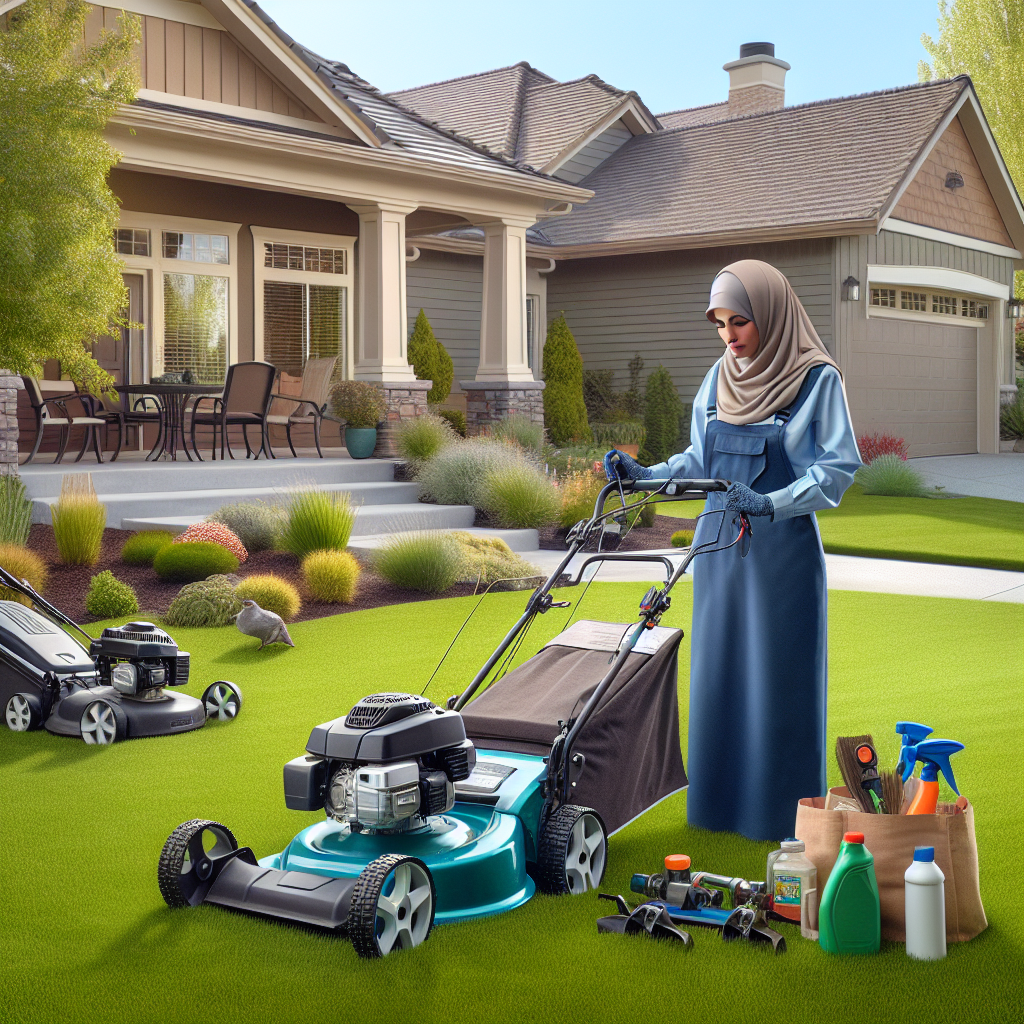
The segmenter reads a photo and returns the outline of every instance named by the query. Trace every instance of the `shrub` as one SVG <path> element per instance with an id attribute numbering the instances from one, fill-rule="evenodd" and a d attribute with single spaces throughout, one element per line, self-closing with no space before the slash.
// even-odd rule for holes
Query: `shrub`
<path id="1" fill-rule="evenodd" d="M 0 543 L 0 565 L 19 581 L 26 580 L 38 594 L 42 594 L 48 582 L 48 572 L 45 562 L 35 553 L 19 545 L 10 543 Z M 16 592 L 4 587 L 0 587 L 0 599 L 16 601 L 28 605 L 29 600 Z"/>
<path id="2" fill-rule="evenodd" d="M 924 486 L 922 477 L 896 454 L 878 455 L 871 463 L 857 470 L 855 479 L 863 488 L 865 494 L 871 494 L 891 496 L 922 497 L 927 493 Z"/>
<path id="3" fill-rule="evenodd" d="M 613 448 L 623 445 L 643 445 L 646 435 L 644 423 L 634 420 L 622 420 L 622 421 L 603 423 L 591 423 L 591 430 L 595 444 L 602 447 Z"/>
<path id="4" fill-rule="evenodd" d="M 228 624 L 241 609 L 241 601 L 237 596 L 235 590 L 237 580 L 232 577 L 218 574 L 184 586 L 172 602 L 165 617 L 166 623 L 171 626 L 198 627 L 222 626 Z"/>
<path id="5" fill-rule="evenodd" d="M 91 474 L 66 474 L 62 479 L 61 496 L 51 509 L 53 530 L 60 559 L 67 565 L 94 565 L 99 558 L 104 527 L 106 522 L 106 507 L 99 502 L 91 480 Z"/>
<path id="6" fill-rule="evenodd" d="M 333 412 L 349 426 L 356 429 L 365 428 L 376 428 L 386 415 L 386 401 L 382 389 L 376 384 L 366 381 L 347 380 L 336 383 L 331 390 L 330 399 Z"/>
<path id="7" fill-rule="evenodd" d="M 248 552 L 238 536 L 227 526 L 219 522 L 204 522 L 190 525 L 184 532 L 174 539 L 173 543 L 207 542 L 218 544 L 234 554 L 240 564 L 248 559 Z"/>
<path id="8" fill-rule="evenodd" d="M 173 542 L 174 538 L 172 534 L 166 531 L 156 530 L 152 531 L 142 531 L 132 534 L 123 544 L 120 557 L 125 564 L 132 565 L 152 565 L 155 557 L 162 548 Z"/>
<path id="9" fill-rule="evenodd" d="M 591 369 L 584 369 L 582 379 L 584 401 L 591 426 L 597 421 L 604 421 L 610 418 L 612 410 L 616 407 L 617 397 L 613 388 L 614 370 L 610 369 L 595 370 Z"/>
<path id="10" fill-rule="evenodd" d="M 671 546 L 684 548 L 692 545 L 694 535 L 694 531 L 689 529 L 683 529 L 673 533 L 671 537 Z"/>
<path id="11" fill-rule="evenodd" d="M 856 439 L 863 463 L 869 464 L 880 455 L 889 455 L 896 456 L 904 462 L 908 457 L 908 446 L 905 440 L 889 434 L 871 434 Z"/>
<path id="12" fill-rule="evenodd" d="M 543 373 L 546 384 L 543 395 L 546 428 L 555 446 L 589 441 L 591 437 L 583 394 L 583 364 L 574 338 L 562 313 L 549 327 L 543 353 Z"/>
<path id="13" fill-rule="evenodd" d="M 314 551 L 327 550 L 344 550 L 348 543 L 355 520 L 355 512 L 348 493 L 311 489 L 296 492 L 289 503 L 287 524 L 281 538 L 281 546 L 301 558 Z"/>
<path id="14" fill-rule="evenodd" d="M 467 436 L 467 422 L 465 413 L 458 409 L 436 409 L 438 415 L 449 423 L 457 434 L 464 438 Z"/>
<path id="15" fill-rule="evenodd" d="M 461 546 L 450 534 L 435 532 L 413 534 L 400 534 L 391 538 L 381 547 L 371 552 L 371 563 L 375 571 L 387 581 L 402 588 L 436 594 L 450 589 L 458 580 L 464 569 L 464 555 Z"/>
<path id="16" fill-rule="evenodd" d="M 362 570 L 357 560 L 347 551 L 324 550 L 310 553 L 302 560 L 302 571 L 305 585 L 315 600 L 330 603 L 352 603 L 355 598 L 359 578 Z"/>
<path id="17" fill-rule="evenodd" d="M 534 422 L 529 416 L 521 413 L 515 413 L 494 424 L 491 430 L 492 436 L 507 443 L 514 443 L 527 452 L 537 453 L 543 449 L 545 441 L 543 424 Z"/>
<path id="18" fill-rule="evenodd" d="M 489 584 L 502 580 L 530 579 L 543 575 L 542 570 L 512 551 L 504 541 L 496 537 L 484 537 L 463 531 L 453 531 L 450 535 L 462 547 L 464 563 L 463 576 L 471 582 Z"/>
<path id="19" fill-rule="evenodd" d="M 562 476 L 558 484 L 561 500 L 561 505 L 558 520 L 560 526 L 568 528 L 583 520 L 588 520 L 592 517 L 595 503 L 605 481 L 600 477 L 591 471 L 574 471 Z"/>
<path id="20" fill-rule="evenodd" d="M 210 542 L 186 542 L 166 545 L 156 555 L 153 562 L 154 571 L 163 579 L 180 582 L 192 582 L 203 580 L 212 575 L 232 573 L 239 567 L 238 557 L 221 545 Z"/>
<path id="21" fill-rule="evenodd" d="M 110 570 L 105 570 L 91 579 L 85 602 L 87 612 L 97 618 L 104 619 L 133 615 L 139 611 L 138 599 L 135 591 L 131 586 L 116 579 Z"/>
<path id="22" fill-rule="evenodd" d="M 6 474 L 0 477 L 0 543 L 20 545 L 27 543 L 31 526 L 32 502 L 27 498 L 24 484 L 18 474 Z"/>
<path id="23" fill-rule="evenodd" d="M 235 589 L 237 597 L 241 600 L 249 599 L 254 601 L 263 609 L 277 614 L 285 621 L 291 621 L 301 608 L 301 600 L 298 590 L 289 582 L 273 574 L 255 574 L 242 579 Z"/>
<path id="24" fill-rule="evenodd" d="M 522 460 L 522 454 L 512 447 L 493 439 L 481 437 L 458 442 L 443 449 L 431 460 L 419 469 L 417 476 L 424 495 L 441 504 L 466 504 L 480 507 L 484 478 L 493 471 L 513 465 Z"/>
<path id="25" fill-rule="evenodd" d="M 507 466 L 494 469 L 485 476 L 481 493 L 481 508 L 488 512 L 502 528 L 536 528 L 557 522 L 561 506 L 560 496 L 556 487 L 541 470 L 524 461 Z"/>
<path id="26" fill-rule="evenodd" d="M 430 412 L 412 419 L 400 421 L 395 432 L 395 443 L 400 455 L 414 466 L 430 460 L 443 448 L 456 441 L 457 435 L 447 420 Z"/>
<path id="27" fill-rule="evenodd" d="M 1024 387 L 1018 385 L 1014 401 L 1001 408 L 1000 413 L 1000 432 L 1002 436 L 1009 438 L 1024 438 Z"/>
<path id="28" fill-rule="evenodd" d="M 663 462 L 679 451 L 679 421 L 683 411 L 683 406 L 669 372 L 663 366 L 659 366 L 648 377 L 645 390 L 644 407 L 645 440 L 639 454 L 640 461 L 649 465 Z"/>
<path id="29" fill-rule="evenodd" d="M 549 470 L 558 477 L 576 472 L 594 472 L 604 477 L 602 462 L 607 448 L 600 446 L 582 445 L 580 446 L 570 446 L 548 451 L 544 455 L 545 462 Z"/>
<path id="30" fill-rule="evenodd" d="M 450 393 L 454 379 L 454 367 L 451 359 L 445 348 L 437 339 L 422 307 L 417 317 L 407 348 L 408 361 L 413 366 L 417 379 L 432 380 L 432 386 L 427 396 L 428 404 L 437 404 L 446 401 Z"/>
<path id="31" fill-rule="evenodd" d="M 245 548 L 251 553 L 266 550 L 272 550 L 278 545 L 287 517 L 285 510 L 281 505 L 270 505 L 260 501 L 233 504 L 225 506 L 209 517 L 210 521 L 221 523 L 233 531 Z"/>

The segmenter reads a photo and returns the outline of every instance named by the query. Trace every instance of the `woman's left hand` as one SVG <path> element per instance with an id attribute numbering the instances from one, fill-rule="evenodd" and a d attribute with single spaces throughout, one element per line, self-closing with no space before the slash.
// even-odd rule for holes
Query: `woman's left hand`
<path id="1" fill-rule="evenodd" d="M 746 513 L 755 516 L 772 516 L 775 510 L 773 503 L 769 497 L 754 491 L 743 483 L 733 482 L 726 493 L 725 506 L 726 510 Z"/>

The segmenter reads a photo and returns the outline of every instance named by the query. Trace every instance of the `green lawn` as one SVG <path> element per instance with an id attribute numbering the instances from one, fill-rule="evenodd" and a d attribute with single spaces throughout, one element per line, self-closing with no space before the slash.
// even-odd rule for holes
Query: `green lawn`
<path id="1" fill-rule="evenodd" d="M 182 736 L 129 742 L 104 750 L 43 734 L 0 733 L 0 782 L 4 863 L 0 878 L 0 1021 L 150 1022 L 495 1021 L 879 1022 L 1018 1021 L 1024 1013 L 1018 977 L 1024 943 L 1019 891 L 1024 755 L 1020 718 L 1024 687 L 1021 605 L 835 592 L 830 595 L 830 735 L 873 732 L 884 763 L 895 762 L 897 718 L 922 721 L 967 744 L 956 760 L 957 781 L 976 806 L 982 890 L 991 927 L 972 942 L 951 947 L 946 961 L 909 962 L 901 945 L 886 944 L 877 957 L 831 958 L 787 928 L 790 949 L 782 958 L 696 930 L 694 951 L 596 933 L 595 919 L 610 908 L 591 894 L 577 898 L 537 897 L 515 912 L 483 921 L 439 928 L 422 948 L 377 962 L 360 962 L 348 942 L 211 908 L 169 911 L 156 890 L 156 862 L 171 828 L 196 815 L 221 820 L 260 856 L 280 850 L 294 833 L 318 816 L 284 809 L 280 766 L 301 752 L 312 725 L 345 712 L 359 696 L 378 689 L 420 689 L 473 600 L 468 598 L 390 607 L 298 624 L 291 631 L 297 646 L 258 653 L 234 629 L 176 631 L 177 639 L 193 653 L 193 694 L 214 678 L 232 678 L 246 690 L 241 718 Z M 667 852 L 689 853 L 699 868 L 762 879 L 768 844 L 692 830 L 685 823 L 685 794 L 662 804 L 612 839 L 605 891 L 626 893 L 631 872 L 656 870 Z M 429 694 L 440 701 L 465 680 L 523 605 L 523 594 L 506 594 L 486 605 L 457 648 L 447 676 Z M 585 615 L 628 620 L 647 584 L 593 584 Z M 533 649 L 557 631 L 567 612 L 551 612 L 528 636 Z M 665 622 L 689 625 L 691 589 L 682 587 Z M 685 728 L 688 638 L 681 656 L 680 694 Z"/>
<path id="2" fill-rule="evenodd" d="M 853 485 L 845 494 L 839 508 L 816 513 L 825 551 L 831 553 L 914 561 L 975 566 L 1024 571 L 1024 503 L 973 497 L 942 499 L 889 497 L 864 494 L 859 485 Z M 682 518 L 693 518 L 704 506 L 700 501 L 659 504 L 657 513 Z"/>

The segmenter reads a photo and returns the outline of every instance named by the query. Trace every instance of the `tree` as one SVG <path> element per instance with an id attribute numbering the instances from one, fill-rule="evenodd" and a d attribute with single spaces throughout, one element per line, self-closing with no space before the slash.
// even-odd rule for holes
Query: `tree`
<path id="1" fill-rule="evenodd" d="M 659 366 L 648 377 L 645 390 L 644 411 L 645 441 L 639 453 L 640 461 L 649 465 L 661 463 L 679 451 L 679 424 L 683 406 L 669 372 L 663 366 Z"/>
<path id="2" fill-rule="evenodd" d="M 590 441 L 592 437 L 589 426 L 583 392 L 583 363 L 574 338 L 562 313 L 549 327 L 543 352 L 543 374 L 546 385 L 543 395 L 546 428 L 553 444 L 558 447 Z"/>
<path id="3" fill-rule="evenodd" d="M 920 41 L 932 59 L 931 65 L 923 61 L 918 64 L 919 79 L 923 81 L 966 74 L 971 77 L 986 116 L 1018 193 L 1024 193 L 1024 3 L 1020 0 L 955 0 L 951 7 L 945 0 L 938 0 L 939 39 L 923 34 Z M 1015 277 L 1015 294 L 1024 297 L 1024 272 L 1018 271 Z"/>
<path id="4" fill-rule="evenodd" d="M 0 355 L 0 365 L 16 373 L 40 375 L 43 361 L 58 358 L 63 370 L 82 388 L 97 393 L 113 383 L 88 352 L 92 339 L 127 324 L 122 314 L 127 295 L 113 241 L 119 206 L 105 179 L 120 155 L 103 139 L 103 127 L 120 105 L 134 100 L 139 84 L 133 49 L 140 38 L 139 18 L 122 14 L 117 32 L 105 32 L 91 48 L 82 46 L 89 5 L 82 0 L 28 0 L 9 15 L 7 31 L 0 31 Z"/>
<path id="5" fill-rule="evenodd" d="M 418 379 L 433 381 L 427 396 L 428 404 L 439 404 L 448 399 L 454 380 L 454 367 L 450 356 L 444 347 L 437 339 L 422 307 L 415 322 L 414 329 L 408 344 L 408 359 Z"/>

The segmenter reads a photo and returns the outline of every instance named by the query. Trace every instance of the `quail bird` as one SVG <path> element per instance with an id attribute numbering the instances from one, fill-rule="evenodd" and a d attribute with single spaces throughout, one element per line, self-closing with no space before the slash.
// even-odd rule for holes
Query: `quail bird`
<path id="1" fill-rule="evenodd" d="M 262 609 L 255 601 L 247 599 L 242 601 L 243 607 L 235 618 L 236 626 L 244 634 L 261 639 L 260 649 L 272 643 L 283 643 L 295 647 L 282 618 L 274 612 Z"/>

